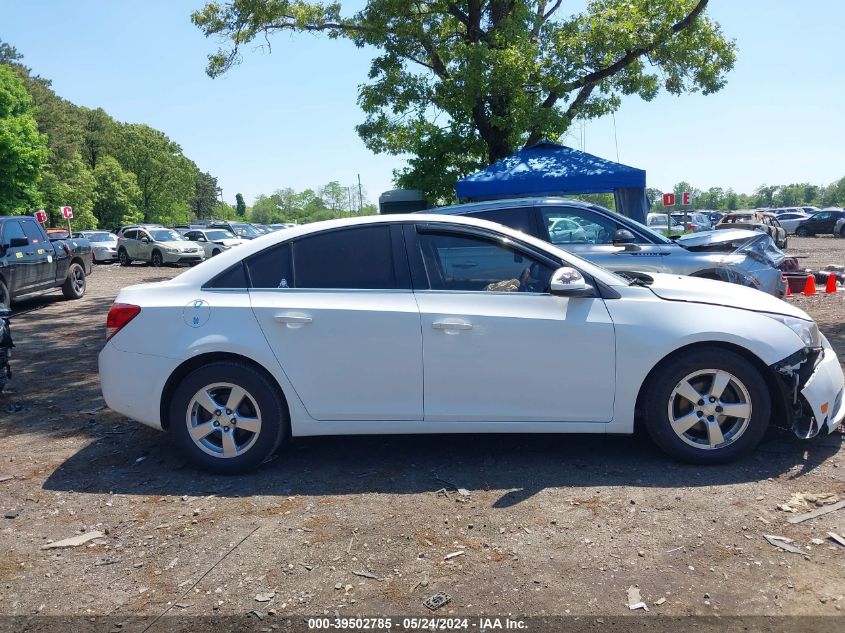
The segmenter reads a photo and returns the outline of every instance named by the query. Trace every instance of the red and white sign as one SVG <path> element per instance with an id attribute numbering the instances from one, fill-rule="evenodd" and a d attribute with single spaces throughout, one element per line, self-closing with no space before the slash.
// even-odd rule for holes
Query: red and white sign
<path id="1" fill-rule="evenodd" d="M 71 206 L 63 206 L 59 208 L 63 217 L 66 219 L 72 219 L 73 217 L 73 211 Z"/>
<path id="2" fill-rule="evenodd" d="M 675 206 L 675 193 L 663 193 L 663 207 Z"/>
<path id="3" fill-rule="evenodd" d="M 35 214 L 35 218 L 36 218 L 38 222 L 43 224 L 47 222 L 48 217 L 46 211 L 42 209 L 38 210 Z"/>
<path id="4" fill-rule="evenodd" d="M 690 205 L 691 203 L 691 196 L 690 192 L 683 192 L 682 195 L 682 204 L 685 205 Z"/>

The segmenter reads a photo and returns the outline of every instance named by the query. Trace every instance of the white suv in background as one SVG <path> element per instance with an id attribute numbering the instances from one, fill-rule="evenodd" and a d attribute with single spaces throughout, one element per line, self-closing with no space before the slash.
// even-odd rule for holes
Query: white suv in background
<path id="1" fill-rule="evenodd" d="M 118 238 L 117 250 L 119 263 L 123 266 L 127 266 L 136 260 L 144 261 L 158 267 L 164 264 L 196 264 L 201 262 L 206 258 L 203 248 L 192 242 L 187 241 L 174 229 L 153 225 L 140 225 L 123 228 Z"/>

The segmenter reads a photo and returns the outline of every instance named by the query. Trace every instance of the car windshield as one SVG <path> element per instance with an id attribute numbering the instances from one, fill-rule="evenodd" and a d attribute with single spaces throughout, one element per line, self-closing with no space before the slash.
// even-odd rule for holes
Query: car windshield
<path id="1" fill-rule="evenodd" d="M 210 230 L 205 232 L 206 238 L 209 240 L 218 240 L 231 239 L 235 237 L 233 234 L 228 231 L 224 230 Z"/>
<path id="2" fill-rule="evenodd" d="M 256 237 L 262 234 L 251 225 L 247 224 L 231 224 L 232 227 L 236 235 L 243 237 Z"/>
<path id="3" fill-rule="evenodd" d="M 736 216 L 730 216 L 722 220 L 726 223 L 755 223 L 754 216 L 750 215 L 738 215 Z"/>
<path id="4" fill-rule="evenodd" d="M 183 239 L 183 238 L 179 233 L 174 230 L 170 229 L 158 229 L 156 230 L 151 230 L 150 233 L 152 237 L 155 241 L 179 241 Z"/>
<path id="5" fill-rule="evenodd" d="M 115 236 L 107 232 L 99 232 L 95 233 L 87 233 L 82 235 L 91 242 L 102 242 L 113 241 Z"/>

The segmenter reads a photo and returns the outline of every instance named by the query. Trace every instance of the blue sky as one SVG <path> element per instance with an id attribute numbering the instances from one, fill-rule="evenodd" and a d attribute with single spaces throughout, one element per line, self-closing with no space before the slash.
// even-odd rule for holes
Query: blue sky
<path id="1" fill-rule="evenodd" d="M 360 176 L 371 200 L 392 186 L 392 170 L 403 165 L 401 158 L 372 154 L 357 137 L 353 127 L 364 118 L 356 104 L 357 86 L 365 80 L 372 52 L 355 48 L 351 43 L 306 35 L 273 37 L 271 51 L 246 51 L 244 63 L 219 80 L 204 74 L 205 58 L 216 46 L 190 23 L 189 15 L 203 0 L 99 0 L 0 0 L 0 38 L 18 48 L 35 72 L 51 79 L 58 94 L 82 106 L 102 107 L 118 120 L 147 123 L 168 133 L 201 168 L 217 176 L 229 202 L 240 191 L 248 200 L 282 187 L 315 188 L 333 179 L 350 186 Z M 630 97 L 614 118 L 620 161 L 647 170 L 649 186 L 666 189 L 683 179 L 702 189 L 715 185 L 748 192 L 760 185 L 810 181 L 822 185 L 845 176 L 845 3 L 838 0 L 711 0 L 709 11 L 738 42 L 739 58 L 726 88 L 714 95 L 661 96 L 649 104 Z M 608 117 L 584 124 L 585 150 L 612 159 L 617 158 L 613 119 Z M 581 148 L 581 130 L 574 129 L 566 144 Z M 353 9 L 363 2 L 343 3 Z"/>

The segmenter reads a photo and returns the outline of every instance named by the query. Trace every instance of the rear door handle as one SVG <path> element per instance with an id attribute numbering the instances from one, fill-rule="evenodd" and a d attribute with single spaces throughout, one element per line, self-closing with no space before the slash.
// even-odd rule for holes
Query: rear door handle
<path id="1" fill-rule="evenodd" d="M 473 327 L 471 323 L 460 319 L 449 319 L 445 320 L 432 322 L 432 328 L 440 330 L 469 330 Z"/>
<path id="2" fill-rule="evenodd" d="M 311 316 L 300 314 L 278 314 L 274 316 L 274 320 L 279 323 L 298 325 L 310 324 L 313 320 Z"/>

